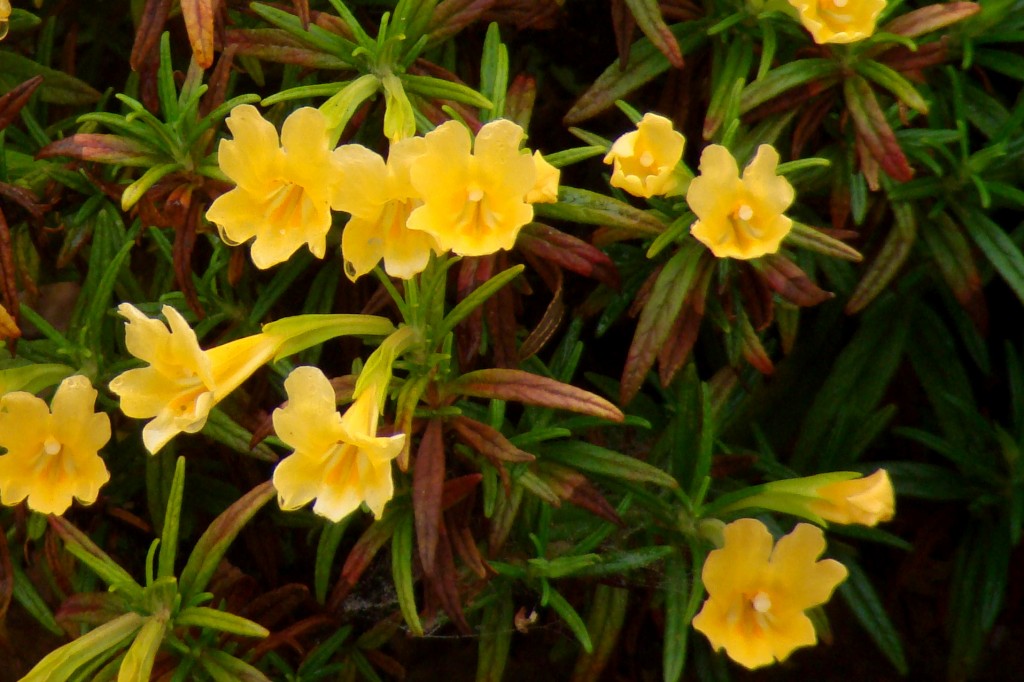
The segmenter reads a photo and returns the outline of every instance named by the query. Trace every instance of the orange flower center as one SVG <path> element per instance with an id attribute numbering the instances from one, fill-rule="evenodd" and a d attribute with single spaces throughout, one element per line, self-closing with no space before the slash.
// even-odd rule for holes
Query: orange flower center
<path id="1" fill-rule="evenodd" d="M 63 446 L 58 440 L 51 435 L 48 435 L 43 444 L 43 452 L 51 457 L 57 455 L 61 452 Z"/>
<path id="2" fill-rule="evenodd" d="M 302 186 L 291 182 L 283 182 L 268 198 L 265 203 L 265 210 L 269 222 L 278 225 L 287 225 L 291 227 L 300 227 L 311 213 L 311 202 Z M 283 235 L 286 231 L 282 228 L 279 232 Z"/>

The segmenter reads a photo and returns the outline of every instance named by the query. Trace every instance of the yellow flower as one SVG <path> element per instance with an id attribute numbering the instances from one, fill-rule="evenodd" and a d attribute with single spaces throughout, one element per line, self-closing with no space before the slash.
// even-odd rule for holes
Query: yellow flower
<path id="1" fill-rule="evenodd" d="M 553 203 L 558 201 L 558 189 L 560 178 L 560 169 L 552 165 L 543 157 L 539 151 L 535 151 L 533 157 L 536 173 L 535 186 L 526 194 L 526 202 L 531 203 Z"/>
<path id="2" fill-rule="evenodd" d="M 680 187 L 680 177 L 676 166 L 681 160 L 685 143 L 685 137 L 674 129 L 670 119 L 648 112 L 637 125 L 637 130 L 624 134 L 617 139 L 604 159 L 605 164 L 614 164 L 610 184 L 638 197 L 649 198 L 653 196 L 670 195 Z"/>
<path id="3" fill-rule="evenodd" d="M 327 234 L 331 226 L 330 200 L 337 169 L 329 145 L 327 120 L 319 110 L 304 107 L 292 113 L 284 123 L 279 141 L 276 129 L 252 105 L 242 105 L 234 108 L 226 121 L 233 135 L 233 140 L 221 140 L 217 159 L 223 172 L 238 186 L 215 200 L 205 216 L 216 224 L 225 243 L 236 245 L 255 237 L 251 250 L 252 260 L 261 270 L 285 261 L 304 243 L 317 258 L 324 258 Z"/>
<path id="4" fill-rule="evenodd" d="M 118 308 L 119 313 L 128 320 L 126 327 L 126 347 L 132 355 L 149 363 L 148 367 L 127 370 L 110 382 L 110 389 L 120 397 L 122 413 L 134 418 L 154 418 L 143 428 L 143 440 L 147 449 L 154 454 L 180 432 L 195 433 L 202 429 L 212 408 L 261 366 L 271 359 L 280 347 L 282 339 L 273 335 L 259 334 L 247 337 L 204 351 L 200 348 L 195 333 L 177 310 L 165 305 L 162 310 L 168 326 L 157 320 L 148 318 L 131 304 L 123 303 Z"/>
<path id="5" fill-rule="evenodd" d="M 824 535 L 820 528 L 807 524 L 798 524 L 792 533 L 780 539 L 773 549 L 773 538 L 763 523 L 753 519 L 740 519 L 724 527 L 724 547 L 710 552 L 705 562 L 702 577 L 709 596 L 701 611 L 693 620 L 693 627 L 707 636 L 715 650 L 725 649 L 728 656 L 745 667 L 752 669 L 784 660 L 797 648 L 816 644 L 817 639 L 814 627 L 804 610 L 826 603 L 834 590 L 847 576 L 846 567 L 831 559 L 816 561 L 825 549 Z"/>
<path id="6" fill-rule="evenodd" d="M 524 200 L 535 184 L 536 170 L 532 157 L 519 149 L 524 133 L 519 125 L 507 120 L 495 120 L 483 126 L 477 135 L 474 149 L 470 133 L 462 124 L 454 121 L 446 122 L 424 137 L 424 153 L 411 168 L 411 183 L 425 203 L 412 211 L 407 227 L 428 233 L 436 239 L 442 250 L 450 250 L 462 256 L 482 256 L 513 247 L 520 228 L 533 219 L 533 207 Z"/>
<path id="7" fill-rule="evenodd" d="M 885 469 L 880 469 L 871 475 L 827 484 L 814 491 L 818 499 L 811 501 L 809 505 L 811 511 L 827 521 L 844 524 L 857 524 L 871 526 L 893 519 L 895 511 L 895 496 L 891 481 Z"/>
<path id="8" fill-rule="evenodd" d="M 86 376 L 76 375 L 63 379 L 52 400 L 52 411 L 42 399 L 26 392 L 9 393 L 0 398 L 0 447 L 6 448 L 6 454 L 0 456 L 0 501 L 7 505 L 16 505 L 27 497 L 29 508 L 43 514 L 62 514 L 71 506 L 73 497 L 86 506 L 96 501 L 100 489 L 111 477 L 98 452 L 111 438 L 110 420 L 106 414 L 93 412 L 97 393 Z"/>
<path id="9" fill-rule="evenodd" d="M 811 34 L 817 44 L 833 43 L 851 43 L 870 37 L 875 30 L 877 19 L 886 5 L 886 0 L 789 0 L 790 4 L 797 9 L 801 23 Z"/>
<path id="10" fill-rule="evenodd" d="M 707 246 L 717 258 L 751 259 L 776 252 L 792 226 L 792 221 L 783 214 L 795 199 L 794 190 L 785 178 L 776 174 L 779 158 L 777 151 L 769 145 L 760 145 L 753 161 L 745 168 L 741 180 L 735 159 L 725 147 L 711 144 L 703 152 L 700 163 L 700 175 L 691 181 L 685 198 L 698 219 L 691 228 L 692 235 Z"/>
<path id="11" fill-rule="evenodd" d="M 298 367 L 284 381 L 289 403 L 273 412 L 274 429 L 281 440 L 294 449 L 294 453 L 280 462 L 274 472 L 273 480 L 282 510 L 295 510 L 315 499 L 314 512 L 335 522 L 339 521 L 365 502 L 378 519 L 382 516 L 385 505 L 393 495 L 391 462 L 402 450 L 406 438 L 404 434 L 387 437 L 377 437 L 378 407 L 378 389 L 372 385 L 362 392 L 343 415 L 337 413 L 334 388 L 320 370 L 314 367 Z"/>
<path id="12" fill-rule="evenodd" d="M 333 194 L 332 205 L 336 210 L 348 212 L 352 216 L 342 233 L 342 251 L 347 276 L 353 280 L 370 271 L 383 258 L 385 271 L 392 276 L 407 280 L 424 269 L 432 252 L 441 252 L 436 241 L 429 233 L 407 229 L 407 221 L 414 207 L 421 203 L 410 181 L 410 169 L 413 163 L 424 151 L 424 138 L 407 138 L 391 145 L 387 163 L 377 154 L 359 145 L 344 145 L 333 153 L 339 167 L 339 178 Z"/>

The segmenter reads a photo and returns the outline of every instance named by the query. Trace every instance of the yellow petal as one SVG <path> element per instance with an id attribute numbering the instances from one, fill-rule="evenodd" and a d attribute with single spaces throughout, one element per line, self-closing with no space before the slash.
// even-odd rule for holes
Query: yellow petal
<path id="1" fill-rule="evenodd" d="M 233 136 L 233 140 L 221 140 L 218 150 L 218 163 L 223 172 L 238 185 L 255 194 L 259 195 L 264 193 L 269 178 L 281 163 L 279 144 L 277 132 L 273 125 L 264 119 L 256 108 L 251 105 L 241 105 L 232 109 L 231 113 L 225 121 Z"/>
<path id="2" fill-rule="evenodd" d="M 530 203 L 553 203 L 558 201 L 558 189 L 560 178 L 560 170 L 548 162 L 539 151 L 535 151 L 533 157 L 536 175 L 535 183 L 526 196 L 526 201 Z"/>
<path id="3" fill-rule="evenodd" d="M 760 209 L 773 213 L 780 214 L 787 210 L 796 197 L 793 187 L 785 177 L 777 175 L 777 170 L 780 158 L 778 153 L 771 145 L 760 145 L 754 159 L 743 171 L 743 183 L 747 192 L 757 200 Z"/>
<path id="4" fill-rule="evenodd" d="M 340 147 L 334 151 L 334 157 L 339 169 L 339 180 L 334 188 L 331 204 L 335 210 L 346 212 L 365 220 L 371 220 L 380 214 L 382 208 L 390 199 L 387 183 L 388 170 L 382 157 L 374 152 L 360 145 L 351 144 Z"/>
<path id="5" fill-rule="evenodd" d="M 285 389 L 289 399 L 287 405 L 274 411 L 272 418 L 275 430 L 279 438 L 292 448 L 315 460 L 321 460 L 327 455 L 327 450 L 342 437 L 341 418 L 336 409 L 335 392 L 329 381 L 317 367 L 303 367 L 295 368 L 285 380 Z"/>
<path id="6" fill-rule="evenodd" d="M 276 466 L 273 476 L 273 484 L 278 493 L 279 506 L 282 510 L 289 511 L 299 509 L 313 500 L 317 495 L 322 485 L 323 463 L 297 452 L 285 458 Z"/>
<path id="7" fill-rule="evenodd" d="M 239 187 L 218 197 L 211 205 L 206 214 L 206 218 L 217 226 L 222 239 L 230 246 L 237 246 L 256 236 L 258 229 L 265 219 L 264 213 L 260 210 L 261 198 L 253 195 Z"/>
<path id="8" fill-rule="evenodd" d="M 815 561 L 825 550 L 826 545 L 822 529 L 800 522 L 792 532 L 779 540 L 772 555 L 770 563 L 780 594 L 784 595 L 785 603 L 776 604 L 781 608 L 803 610 L 827 602 L 835 588 L 847 577 L 847 569 L 837 561 L 831 560 Z"/>
<path id="9" fill-rule="evenodd" d="M 709 593 L 725 593 L 746 591 L 751 584 L 756 584 L 767 565 L 773 546 L 773 538 L 765 525 L 754 519 L 741 519 L 727 525 L 723 531 L 725 540 L 723 547 L 710 553 L 705 563 L 702 576 Z"/>

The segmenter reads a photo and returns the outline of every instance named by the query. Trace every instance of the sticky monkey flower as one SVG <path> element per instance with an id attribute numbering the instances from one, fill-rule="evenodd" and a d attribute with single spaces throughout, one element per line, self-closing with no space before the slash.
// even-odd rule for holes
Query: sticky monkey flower
<path id="1" fill-rule="evenodd" d="M 684 136 L 675 130 L 670 119 L 648 112 L 637 125 L 637 130 L 624 134 L 617 139 L 604 159 L 604 163 L 614 165 L 610 184 L 638 197 L 648 198 L 655 196 L 675 194 L 682 182 L 676 167 L 682 157 L 685 141 Z"/>
<path id="2" fill-rule="evenodd" d="M 784 177 L 777 175 L 779 155 L 771 145 L 762 145 L 740 178 L 736 161 L 725 147 L 711 144 L 702 153 L 698 177 L 692 180 L 687 191 L 686 200 L 698 219 L 691 228 L 691 234 L 706 245 L 717 258 L 751 259 L 776 252 L 792 227 L 792 220 L 783 214 L 796 197 L 793 188 Z"/>
<path id="3" fill-rule="evenodd" d="M 839 44 L 856 42 L 870 37 L 875 31 L 877 19 L 886 5 L 886 0 L 789 0 L 790 4 L 797 10 L 801 23 L 811 34 L 817 44 L 835 43 Z"/>
<path id="4" fill-rule="evenodd" d="M 26 499 L 30 509 L 43 514 L 62 514 L 71 506 L 73 498 L 86 505 L 94 503 L 100 489 L 111 477 L 98 452 L 112 437 L 109 416 L 94 411 L 97 393 L 86 376 L 76 375 L 63 380 L 48 407 L 42 399 L 23 391 L 7 393 L 0 398 L 0 447 L 6 448 L 6 453 L 0 456 L 0 502 L 6 505 L 15 505 Z"/>
<path id="5" fill-rule="evenodd" d="M 691 624 L 708 638 L 715 650 L 725 649 L 726 654 L 736 662 L 751 669 L 785 660 L 795 649 L 816 644 L 817 639 L 814 627 L 805 611 L 828 601 L 833 591 L 848 575 L 842 563 L 829 559 L 818 561 L 826 546 L 823 532 L 818 527 L 802 523 L 775 544 L 765 524 L 753 519 L 741 519 L 724 526 L 724 546 L 711 552 L 705 561 L 702 577 L 709 596 Z"/>
<path id="6" fill-rule="evenodd" d="M 534 189 L 537 173 L 535 162 L 528 152 L 519 148 L 524 135 L 521 127 L 509 120 L 494 120 L 483 126 L 473 141 L 469 131 L 459 122 L 447 121 L 423 137 L 424 152 L 411 169 L 411 182 L 424 203 L 412 211 L 407 226 L 431 235 L 442 249 L 464 256 L 482 256 L 513 247 L 520 229 L 533 219 L 533 209 L 525 197 Z"/>
<path id="7" fill-rule="evenodd" d="M 222 170 L 237 186 L 215 200 L 207 212 L 206 218 L 216 224 L 224 241 L 233 246 L 253 239 L 250 256 L 258 268 L 265 269 L 285 261 L 304 244 L 320 259 L 325 255 L 327 235 L 332 223 L 330 201 L 338 170 L 329 145 L 327 118 L 318 110 L 309 107 L 296 110 L 285 120 L 279 140 L 277 131 L 252 105 L 241 105 L 234 108 L 226 121 L 234 139 L 221 141 L 218 150 L 218 162 Z"/>
<path id="8" fill-rule="evenodd" d="M 380 155 L 360 145 L 352 144 L 339 147 L 333 154 L 339 168 L 339 178 L 333 192 L 332 207 L 352 214 L 342 233 L 342 252 L 347 276 L 353 281 L 371 270 L 383 259 L 385 271 L 391 276 L 408 280 L 427 266 L 431 252 L 440 252 L 437 242 L 428 232 L 408 229 L 407 221 L 414 208 L 422 203 L 410 180 L 410 169 L 413 163 L 425 150 L 424 138 L 407 138 L 391 144 L 386 164 Z"/>
<path id="9" fill-rule="evenodd" d="M 298 509 L 315 499 L 314 512 L 335 522 L 339 521 L 365 502 L 376 518 L 380 518 L 394 491 L 390 462 L 402 451 L 406 437 L 404 433 L 384 438 L 377 435 L 379 388 L 373 384 L 361 392 L 343 415 L 337 412 L 334 390 L 329 381 L 317 367 L 298 367 L 285 380 L 288 404 L 273 411 L 273 421 L 276 434 L 295 451 L 279 463 L 274 472 L 273 479 L 281 508 L 287 510 Z"/>

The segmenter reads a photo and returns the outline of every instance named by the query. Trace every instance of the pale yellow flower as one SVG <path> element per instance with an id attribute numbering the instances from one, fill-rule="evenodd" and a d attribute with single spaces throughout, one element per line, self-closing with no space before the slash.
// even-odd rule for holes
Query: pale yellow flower
<path id="1" fill-rule="evenodd" d="M 809 503 L 811 511 L 827 521 L 844 524 L 858 524 L 868 526 L 873 526 L 892 519 L 895 513 L 895 493 L 890 479 L 885 469 L 880 469 L 871 475 L 827 484 L 815 490 L 817 498 Z"/>
<path id="2" fill-rule="evenodd" d="M 521 127 L 509 120 L 496 120 L 484 125 L 476 136 L 475 147 L 468 129 L 456 121 L 446 122 L 424 137 L 424 152 L 411 168 L 411 182 L 425 203 L 413 210 L 408 220 L 408 227 L 428 233 L 436 239 L 441 248 L 465 256 L 482 256 L 513 247 L 520 229 L 533 219 L 533 207 L 524 200 L 535 184 L 536 172 L 535 164 L 530 154 L 519 149 L 524 134 Z"/>
<path id="3" fill-rule="evenodd" d="M 406 228 L 409 215 L 421 201 L 410 180 L 410 167 L 426 148 L 423 138 L 409 138 L 391 144 L 387 163 L 376 153 L 360 145 L 343 145 L 333 153 L 340 170 L 332 201 L 333 208 L 350 213 L 351 217 L 342 234 L 342 252 L 347 276 L 353 280 L 370 271 L 383 259 L 385 271 L 391 276 L 407 280 L 424 269 L 432 252 L 441 252 L 436 241 L 429 233 Z"/>
<path id="4" fill-rule="evenodd" d="M 6 453 L 0 456 L 0 502 L 6 505 L 16 505 L 27 498 L 28 508 L 43 514 L 62 514 L 71 506 L 73 497 L 86 506 L 96 501 L 100 489 L 111 477 L 98 452 L 111 438 L 110 420 L 106 414 L 93 412 L 97 393 L 86 376 L 76 375 L 63 379 L 52 400 L 52 409 L 43 400 L 27 392 L 9 393 L 0 398 L 0 447 L 6 448 Z"/>
<path id="5" fill-rule="evenodd" d="M 604 159 L 604 163 L 614 165 L 610 184 L 638 197 L 646 198 L 674 194 L 680 185 L 680 176 L 677 167 L 682 157 L 685 141 L 685 137 L 674 129 L 671 120 L 657 114 L 647 113 L 637 125 L 637 130 L 624 134 L 617 139 Z"/>
<path id="6" fill-rule="evenodd" d="M 134 418 L 154 418 L 143 428 L 143 440 L 147 449 L 154 454 L 179 433 L 196 433 L 204 427 L 211 409 L 275 354 L 282 340 L 274 335 L 260 334 L 247 337 L 204 351 L 200 347 L 195 333 L 178 311 L 167 305 L 161 310 L 169 325 L 147 317 L 131 304 L 123 303 L 118 308 L 119 313 L 128 320 L 126 327 L 126 347 L 132 355 L 149 363 L 147 367 L 127 370 L 110 382 L 110 389 L 120 397 L 122 413 Z"/>
<path id="7" fill-rule="evenodd" d="M 816 630 L 805 611 L 828 601 L 833 591 L 847 576 L 846 567 L 831 559 L 816 561 L 825 549 L 824 533 L 818 528 L 808 524 L 800 524 L 773 547 L 773 538 L 763 523 L 753 519 L 740 519 L 724 527 L 724 547 L 711 552 L 705 561 L 702 578 L 709 595 L 700 613 L 692 620 L 694 628 L 706 635 L 715 650 L 725 649 L 728 656 L 745 667 L 752 669 L 784 660 L 797 648 L 816 644 Z"/>
<path id="8" fill-rule="evenodd" d="M 552 203 L 557 202 L 560 177 L 560 169 L 549 163 L 539 151 L 535 151 L 533 157 L 536 173 L 535 186 L 526 194 L 526 202 L 531 203 Z"/>
<path id="9" fill-rule="evenodd" d="M 339 521 L 365 502 L 376 517 L 380 518 L 394 491 L 390 462 L 401 452 L 407 437 L 403 434 L 387 437 L 377 437 L 378 409 L 378 390 L 372 386 L 362 392 L 343 415 L 337 413 L 334 388 L 320 370 L 314 367 L 298 367 L 285 380 L 288 404 L 273 411 L 273 424 L 278 437 L 293 449 L 294 453 L 280 462 L 274 471 L 273 482 L 278 492 L 280 508 L 287 510 L 298 509 L 315 499 L 314 512 L 335 522 Z"/>
<path id="10" fill-rule="evenodd" d="M 886 0 L 789 0 L 790 4 L 797 9 L 801 23 L 811 34 L 817 44 L 833 43 L 851 43 L 870 37 L 875 31 L 877 19 L 886 5 Z"/>
<path id="11" fill-rule="evenodd" d="M 691 181 L 685 198 L 698 219 L 691 228 L 692 235 L 707 246 L 717 258 L 751 259 L 776 252 L 792 227 L 792 220 L 783 214 L 796 197 L 788 180 L 776 174 L 780 155 L 769 145 L 760 145 L 753 161 L 745 168 L 741 180 L 735 159 L 725 147 L 711 144 L 703 152 L 700 163 L 700 175 Z"/>
<path id="12" fill-rule="evenodd" d="M 279 141 L 276 129 L 251 105 L 242 105 L 234 108 L 226 121 L 233 135 L 233 140 L 221 140 L 218 152 L 220 169 L 238 185 L 214 201 L 206 215 L 208 220 L 216 224 L 224 241 L 233 246 L 254 238 L 250 255 L 256 266 L 263 269 L 285 261 L 305 243 L 317 258 L 324 258 L 327 236 L 332 220 L 330 202 L 333 186 L 337 179 L 337 169 L 329 144 L 327 120 L 319 110 L 308 108 L 297 109 L 284 122 Z"/>

